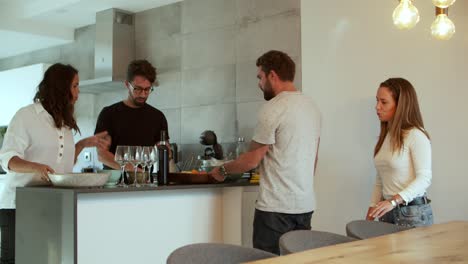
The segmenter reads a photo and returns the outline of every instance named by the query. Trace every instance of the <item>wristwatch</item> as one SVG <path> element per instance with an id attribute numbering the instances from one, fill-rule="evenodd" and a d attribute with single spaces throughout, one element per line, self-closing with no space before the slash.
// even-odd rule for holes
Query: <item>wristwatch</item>
<path id="1" fill-rule="evenodd" d="M 393 199 L 391 199 L 390 202 L 392 205 L 394 209 L 397 205 L 397 202 Z"/>
<path id="2" fill-rule="evenodd" d="M 226 180 L 227 175 L 228 175 L 226 171 L 226 167 L 225 169 L 224 165 L 221 165 L 219 169 L 221 176 L 223 176 L 223 181 Z"/>

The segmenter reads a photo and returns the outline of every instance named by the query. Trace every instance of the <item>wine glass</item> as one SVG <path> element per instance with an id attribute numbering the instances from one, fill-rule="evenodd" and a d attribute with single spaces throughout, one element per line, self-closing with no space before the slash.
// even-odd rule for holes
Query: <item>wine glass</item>
<path id="1" fill-rule="evenodd" d="M 128 187 L 128 186 L 125 182 L 125 167 L 126 165 L 129 161 L 129 146 L 126 146 L 118 145 L 116 149 L 114 160 L 120 165 L 121 169 L 121 179 L 118 185 L 116 186 L 123 187 Z"/>
<path id="2" fill-rule="evenodd" d="M 142 156 L 141 154 L 142 161 L 141 165 L 143 170 L 143 181 L 145 185 L 148 184 L 148 180 L 147 182 L 146 177 L 145 171 L 146 173 L 146 168 L 148 165 L 148 163 L 147 163 L 150 158 L 150 151 L 148 146 L 144 146 L 142 149 Z M 148 170 L 149 172 L 149 168 L 148 166 Z"/>
<path id="3" fill-rule="evenodd" d="M 143 165 L 144 167 L 148 167 L 148 179 L 146 180 L 146 184 L 150 186 L 154 186 L 153 182 L 151 180 L 151 169 L 152 165 L 156 162 L 158 158 L 157 155 L 157 148 L 153 146 L 143 147 Z M 143 168 L 144 170 L 146 169 L 144 168 Z"/>
<path id="4" fill-rule="evenodd" d="M 137 180 L 137 175 L 138 165 L 142 164 L 142 147 L 140 146 L 130 146 L 129 149 L 129 153 L 130 153 L 129 157 L 129 161 L 134 167 L 134 179 L 133 186 L 136 187 L 140 187 Z"/>

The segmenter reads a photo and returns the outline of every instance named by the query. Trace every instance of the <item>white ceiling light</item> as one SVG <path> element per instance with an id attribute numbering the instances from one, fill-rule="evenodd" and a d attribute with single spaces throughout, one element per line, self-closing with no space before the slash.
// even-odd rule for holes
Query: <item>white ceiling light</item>
<path id="1" fill-rule="evenodd" d="M 450 6 L 454 3 L 455 3 L 456 0 L 432 0 L 433 4 L 437 7 L 442 8 L 446 8 Z"/>
<path id="2" fill-rule="evenodd" d="M 393 18 L 394 25 L 398 27 L 400 29 L 410 29 L 412 28 L 419 22 L 420 18 L 419 13 L 417 8 L 413 5 L 411 0 L 401 0 L 400 3 L 395 9 L 392 16 Z"/>
<path id="3" fill-rule="evenodd" d="M 448 7 L 454 4 L 457 0 L 432 0 L 436 10 L 436 17 L 435 21 L 431 24 L 431 33 L 434 38 L 441 40 L 448 40 L 454 35 L 455 31 L 455 26 L 453 22 L 448 18 Z M 419 22 L 420 18 L 419 13 L 417 8 L 413 5 L 412 0 L 399 0 L 399 4 L 393 12 L 393 19 L 394 25 L 400 29 L 411 29 Z"/>
<path id="4" fill-rule="evenodd" d="M 441 40 L 448 40 L 454 35 L 455 31 L 455 26 L 453 22 L 448 18 L 448 8 L 440 8 L 436 7 L 436 18 L 434 22 L 432 23 L 431 28 L 431 33 L 434 38 Z"/>

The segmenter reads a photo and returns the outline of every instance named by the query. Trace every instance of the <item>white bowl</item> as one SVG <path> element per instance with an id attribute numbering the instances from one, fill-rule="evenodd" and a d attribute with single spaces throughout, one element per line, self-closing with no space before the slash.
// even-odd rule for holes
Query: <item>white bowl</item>
<path id="1" fill-rule="evenodd" d="M 98 170 L 97 173 L 109 173 L 110 175 L 110 176 L 104 186 L 109 187 L 115 186 L 118 184 L 121 177 L 121 170 Z"/>
<path id="2" fill-rule="evenodd" d="M 100 187 L 104 185 L 108 180 L 110 176 L 110 173 L 67 173 L 63 174 L 49 174 L 49 177 L 53 185 L 59 187 Z"/>

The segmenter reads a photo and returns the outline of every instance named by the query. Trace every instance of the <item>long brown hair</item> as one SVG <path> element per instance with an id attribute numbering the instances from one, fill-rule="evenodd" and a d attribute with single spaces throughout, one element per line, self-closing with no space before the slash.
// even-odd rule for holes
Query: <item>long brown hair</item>
<path id="1" fill-rule="evenodd" d="M 401 151 L 404 143 L 404 139 L 409 130 L 416 128 L 420 130 L 429 138 L 430 138 L 427 132 L 425 131 L 423 121 L 414 87 L 410 82 L 402 78 L 391 78 L 380 84 L 380 87 L 385 87 L 390 91 L 396 104 L 396 110 L 392 120 L 385 122 L 381 122 L 381 128 L 379 138 L 374 151 L 374 157 L 379 152 L 387 134 L 390 136 L 390 142 L 393 152 L 397 151 Z"/>
<path id="2" fill-rule="evenodd" d="M 74 116 L 74 105 L 72 102 L 73 96 L 71 90 L 72 83 L 74 78 L 78 73 L 76 69 L 70 65 L 65 65 L 60 63 L 56 63 L 48 68 L 44 74 L 44 76 L 38 87 L 38 90 L 34 98 L 34 102 L 40 102 L 44 108 L 52 117 L 57 128 L 61 128 L 65 126 L 78 132 L 80 132 Z"/>

